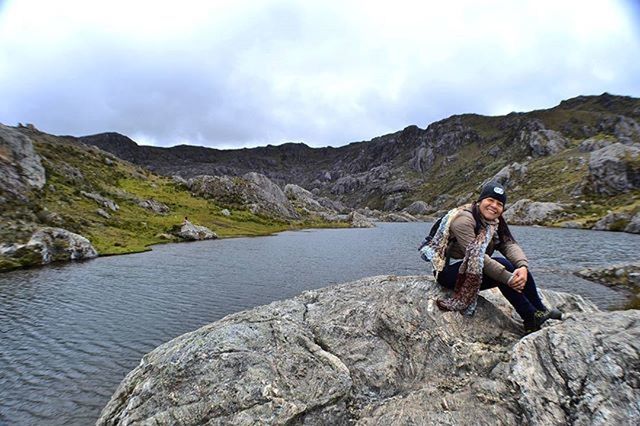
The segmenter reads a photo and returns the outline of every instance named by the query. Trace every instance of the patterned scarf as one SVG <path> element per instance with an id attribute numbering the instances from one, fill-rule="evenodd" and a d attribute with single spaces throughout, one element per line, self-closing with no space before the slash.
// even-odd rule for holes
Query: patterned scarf
<path id="1" fill-rule="evenodd" d="M 484 263 L 484 256 L 487 248 L 497 228 L 497 223 L 482 223 L 476 237 L 468 246 L 456 280 L 453 297 L 444 300 L 440 299 L 436 302 L 440 309 L 447 311 L 460 311 L 466 315 L 473 315 L 477 302 L 477 298 L 482 280 Z M 452 209 L 444 216 L 438 229 L 430 242 L 420 250 L 431 261 L 436 275 L 443 270 L 447 263 L 446 253 L 448 246 L 450 226 L 453 221 L 463 210 L 467 209 L 471 206 L 463 206 Z"/>

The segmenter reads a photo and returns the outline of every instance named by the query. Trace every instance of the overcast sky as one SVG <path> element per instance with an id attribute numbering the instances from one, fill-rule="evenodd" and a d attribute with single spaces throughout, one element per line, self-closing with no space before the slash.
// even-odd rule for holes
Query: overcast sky
<path id="1" fill-rule="evenodd" d="M 169 146 L 183 143 L 223 148 L 302 142 L 312 146 L 338 146 L 393 132 L 412 124 L 422 127 L 450 115 L 469 112 L 490 115 L 552 107 L 568 97 L 605 92 L 640 97 L 640 17 L 634 1 L 412 1 L 349 1 L 343 0 L 269 1 L 135 1 L 0 0 L 0 122 L 5 124 L 32 123 L 48 133 L 80 136 L 109 131 L 124 133 L 142 144 Z"/>

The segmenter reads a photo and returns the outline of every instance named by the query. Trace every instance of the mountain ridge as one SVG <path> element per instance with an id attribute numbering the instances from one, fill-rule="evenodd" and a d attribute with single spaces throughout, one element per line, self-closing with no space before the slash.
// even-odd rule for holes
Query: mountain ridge
<path id="1" fill-rule="evenodd" d="M 626 181 L 635 182 L 640 173 L 633 159 L 640 140 L 640 99 L 605 93 L 597 96 L 578 96 L 561 102 L 554 107 L 526 112 L 515 112 L 500 116 L 486 116 L 470 113 L 455 115 L 432 123 L 423 129 L 415 125 L 366 141 L 354 142 L 338 147 L 313 148 L 301 143 L 287 143 L 282 145 L 226 150 L 203 147 L 181 146 L 169 148 L 142 146 L 121 135 L 129 142 L 115 141 L 112 133 L 76 138 L 80 142 L 95 145 L 120 157 L 164 175 L 177 175 L 187 178 L 199 175 L 224 175 L 239 176 L 252 170 L 263 174 L 279 184 L 294 183 L 316 194 L 336 199 L 353 208 L 367 207 L 389 211 L 398 211 L 417 201 L 424 201 L 435 211 L 450 208 L 457 203 L 470 200 L 481 183 L 494 177 L 506 167 L 525 165 L 526 173 L 503 180 L 515 200 L 526 198 L 548 202 L 588 202 L 609 210 L 636 205 L 639 186 L 633 183 L 611 195 L 620 197 L 610 206 L 594 187 L 594 177 L 589 165 L 594 151 L 619 143 L 625 146 L 614 168 L 627 169 Z M 530 186 L 528 181 L 531 176 L 544 174 L 555 183 L 545 190 L 548 183 L 538 175 Z M 625 161 L 622 157 L 630 155 L 632 161 Z"/>

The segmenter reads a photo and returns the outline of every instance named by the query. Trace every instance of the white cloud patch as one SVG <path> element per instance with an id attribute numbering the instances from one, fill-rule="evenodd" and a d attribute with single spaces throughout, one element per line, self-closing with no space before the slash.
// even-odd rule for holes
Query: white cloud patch
<path id="1" fill-rule="evenodd" d="M 530 1 L 449 2 L 263 1 L 114 1 L 106 2 L 14 0 L 0 7 L 0 119 L 2 123 L 31 122 L 48 133 L 83 135 L 111 130 L 124 133 L 143 143 L 167 146 L 183 143 L 220 147 L 251 146 L 300 140 L 313 146 L 340 145 L 394 131 L 411 124 L 422 126 L 456 113 L 500 114 L 549 107 L 568 97 L 606 92 L 640 96 L 640 47 L 636 15 L 627 2 Z"/>

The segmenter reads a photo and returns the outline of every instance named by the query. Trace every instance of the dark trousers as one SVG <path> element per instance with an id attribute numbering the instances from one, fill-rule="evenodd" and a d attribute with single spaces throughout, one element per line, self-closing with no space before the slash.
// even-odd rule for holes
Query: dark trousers
<path id="1" fill-rule="evenodd" d="M 489 277 L 485 274 L 483 277 L 480 290 L 484 290 L 497 287 L 514 308 L 521 318 L 526 319 L 532 318 L 536 310 L 544 311 L 546 308 L 540 299 L 534 279 L 530 271 L 528 271 L 528 277 L 524 288 L 521 293 L 513 289 L 506 284 L 503 284 Z M 454 289 L 456 280 L 462 261 L 446 266 L 438 275 L 437 279 L 438 283 L 452 290 Z M 510 261 L 502 257 L 493 257 L 493 259 L 504 265 L 509 272 L 513 272 L 515 268 Z"/>

